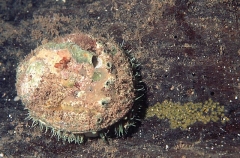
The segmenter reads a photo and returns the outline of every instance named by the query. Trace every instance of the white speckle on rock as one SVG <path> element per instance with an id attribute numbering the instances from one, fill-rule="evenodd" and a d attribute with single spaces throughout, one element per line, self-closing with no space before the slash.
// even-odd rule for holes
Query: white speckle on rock
<path id="1" fill-rule="evenodd" d="M 15 96 L 14 99 L 14 101 L 19 101 L 20 99 L 20 97 L 19 96 Z"/>

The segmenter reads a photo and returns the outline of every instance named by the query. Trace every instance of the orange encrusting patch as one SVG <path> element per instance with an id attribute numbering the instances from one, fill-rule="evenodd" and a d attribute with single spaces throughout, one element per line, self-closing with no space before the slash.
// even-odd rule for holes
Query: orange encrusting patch
<path id="1" fill-rule="evenodd" d="M 69 51 L 66 49 L 61 49 L 63 50 L 58 50 L 57 54 L 61 57 L 64 58 L 64 57 L 68 60 L 72 59 L 71 58 L 71 55 Z"/>
<path id="2" fill-rule="evenodd" d="M 67 69 L 68 68 L 67 64 L 70 62 L 71 56 L 70 52 L 66 49 L 61 49 L 63 50 L 60 50 L 56 53 L 61 57 L 63 58 L 58 62 L 60 63 L 55 63 L 54 67 L 56 68 L 63 69 Z"/>
<path id="3" fill-rule="evenodd" d="M 57 68 L 62 69 L 66 69 L 69 67 L 67 65 L 70 61 L 70 59 L 68 59 L 65 57 L 63 57 L 62 60 L 59 61 L 59 63 L 55 63 L 54 67 Z"/>

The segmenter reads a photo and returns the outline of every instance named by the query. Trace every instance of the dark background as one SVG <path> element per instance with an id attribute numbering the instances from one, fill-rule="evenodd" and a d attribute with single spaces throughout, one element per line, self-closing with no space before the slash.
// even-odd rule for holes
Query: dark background
<path id="1" fill-rule="evenodd" d="M 66 2 L 50 0 L 0 0 L 0 100 L 0 156 L 9 157 L 183 157 L 240 157 L 240 139 L 240 27 L 240 3 L 236 0 L 207 0 L 199 2 L 192 0 L 123 0 L 119 1 L 111 0 L 66 0 Z M 49 133 L 41 132 L 38 127 L 31 127 L 31 121 L 26 121 L 27 112 L 20 101 L 13 101 L 16 94 L 15 88 L 16 68 L 18 63 L 29 53 L 39 45 L 51 40 L 55 37 L 80 31 L 85 32 L 97 37 L 103 37 L 114 40 L 120 44 L 124 41 L 124 46 L 132 50 L 133 55 L 141 65 L 142 78 L 147 87 L 147 107 L 166 100 L 183 103 L 190 102 L 204 102 L 210 98 L 214 101 L 225 107 L 225 114 L 230 120 L 225 124 L 211 122 L 207 124 L 196 123 L 187 130 L 175 129 L 170 129 L 168 120 L 160 120 L 156 117 L 142 119 L 142 125 L 135 130 L 128 138 L 109 138 L 109 146 L 100 139 L 89 139 L 85 144 L 79 145 L 60 142 Z"/>

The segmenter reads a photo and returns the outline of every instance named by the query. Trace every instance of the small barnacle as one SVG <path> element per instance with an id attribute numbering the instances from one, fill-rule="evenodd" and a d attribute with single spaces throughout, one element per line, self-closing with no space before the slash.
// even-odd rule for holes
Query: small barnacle
<path id="1" fill-rule="evenodd" d="M 109 77 L 107 81 L 104 83 L 104 87 L 105 89 L 109 89 L 114 83 L 115 82 L 115 78 L 111 76 L 112 77 Z"/>
<path id="2" fill-rule="evenodd" d="M 109 97 L 108 97 L 101 99 L 99 102 L 99 104 L 103 106 L 103 107 L 107 107 L 107 105 L 111 102 L 111 98 Z"/>
<path id="3" fill-rule="evenodd" d="M 109 69 L 113 68 L 112 67 L 112 63 L 108 62 L 106 64 L 106 68 Z"/>
<path id="4" fill-rule="evenodd" d="M 99 125 L 103 122 L 103 118 L 101 114 L 96 114 L 96 124 Z"/>

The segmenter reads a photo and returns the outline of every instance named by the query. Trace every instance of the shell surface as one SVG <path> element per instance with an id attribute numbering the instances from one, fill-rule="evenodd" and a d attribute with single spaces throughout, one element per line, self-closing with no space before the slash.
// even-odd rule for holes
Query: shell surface
<path id="1" fill-rule="evenodd" d="M 68 35 L 62 38 L 55 39 L 54 41 L 38 47 L 23 60 L 19 65 L 17 69 L 17 75 L 16 88 L 18 94 L 29 113 L 29 117 L 43 125 L 47 128 L 60 132 L 61 137 L 68 137 L 74 134 L 80 134 L 96 133 L 111 126 L 126 116 L 127 112 L 132 108 L 135 96 L 134 89 L 132 68 L 125 54 L 114 44 L 109 43 L 101 44 L 95 39 L 88 35 L 80 33 Z"/>

